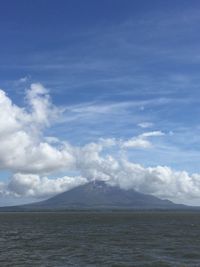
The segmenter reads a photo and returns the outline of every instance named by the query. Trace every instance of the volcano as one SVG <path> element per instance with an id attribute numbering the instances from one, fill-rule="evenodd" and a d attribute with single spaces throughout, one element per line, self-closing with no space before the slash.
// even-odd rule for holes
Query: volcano
<path id="1" fill-rule="evenodd" d="M 13 209 L 20 210 L 86 210 L 117 210 L 115 209 L 124 210 L 137 210 L 168 209 L 181 209 L 188 206 L 176 204 L 168 200 L 163 200 L 151 195 L 141 193 L 136 191 L 132 189 L 126 190 L 121 188 L 117 186 L 112 186 L 102 181 L 93 181 L 86 184 L 77 187 L 48 199 L 40 202 L 13 207 L 6 207 L 6 209 L 13 210 Z"/>

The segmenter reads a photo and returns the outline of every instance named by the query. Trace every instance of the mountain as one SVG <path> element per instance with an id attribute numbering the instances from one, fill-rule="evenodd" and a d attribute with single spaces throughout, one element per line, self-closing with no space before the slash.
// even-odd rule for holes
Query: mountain
<path id="1" fill-rule="evenodd" d="M 69 210 L 84 210 L 91 209 L 95 210 L 108 209 L 122 209 L 137 210 L 160 209 L 181 209 L 188 206 L 176 204 L 168 200 L 162 200 L 154 196 L 140 193 L 134 190 L 124 190 L 116 186 L 109 185 L 102 181 L 93 181 L 57 195 L 44 201 L 39 202 L 20 206 L 5 208 L 7 210 Z"/>

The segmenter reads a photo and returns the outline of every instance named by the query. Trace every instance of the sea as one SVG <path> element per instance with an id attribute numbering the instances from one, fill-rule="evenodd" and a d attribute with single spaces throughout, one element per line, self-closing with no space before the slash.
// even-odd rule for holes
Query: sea
<path id="1" fill-rule="evenodd" d="M 136 212 L 29 212 L 0 212 L 0 266 L 3 267 L 44 267 L 93 266 L 139 266 L 143 267 L 147 266 L 158 267 L 171 266 L 175 267 L 194 266 L 200 266 L 200 212 L 183 212 L 178 211 L 170 212 L 142 212 Z"/>

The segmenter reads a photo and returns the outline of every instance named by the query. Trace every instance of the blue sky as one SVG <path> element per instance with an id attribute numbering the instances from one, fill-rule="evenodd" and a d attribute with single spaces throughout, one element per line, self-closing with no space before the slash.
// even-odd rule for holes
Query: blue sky
<path id="1" fill-rule="evenodd" d="M 200 1 L 165 1 L 161 0 L 149 1 L 108 0 L 96 1 L 33 0 L 5 1 L 0 0 L 0 32 L 1 36 L 0 47 L 0 86 L 18 107 L 26 107 L 25 93 L 32 83 L 41 83 L 48 91 L 55 106 L 63 108 L 62 116 L 50 127 L 45 128 L 43 134 L 56 137 L 75 146 L 82 146 L 91 142 L 96 142 L 101 138 L 129 139 L 145 132 L 161 131 L 163 135 L 151 137 L 152 147 L 147 149 L 141 148 L 127 150 L 126 155 L 129 159 L 146 167 L 159 165 L 168 166 L 178 171 L 184 170 L 190 173 L 199 173 L 200 125 L 199 121 L 200 105 L 200 79 L 199 75 L 200 53 Z M 2 180 L 8 179 L 12 170 L 2 168 Z M 117 153 L 114 148 L 110 154 Z"/>

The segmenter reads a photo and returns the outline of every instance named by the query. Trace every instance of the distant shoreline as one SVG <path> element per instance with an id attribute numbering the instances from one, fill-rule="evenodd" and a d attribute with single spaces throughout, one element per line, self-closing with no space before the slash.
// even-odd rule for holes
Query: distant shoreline
<path id="1" fill-rule="evenodd" d="M 169 213 L 182 213 L 187 212 L 191 213 L 196 212 L 194 213 L 200 212 L 200 207 L 194 208 L 195 207 L 190 208 L 176 209 L 54 209 L 43 209 L 45 210 L 39 209 L 38 210 L 34 209 L 30 210 L 32 209 L 23 210 L 10 208 L 11 209 L 7 208 L 3 207 L 4 208 L 0 208 L 0 213 Z"/>

